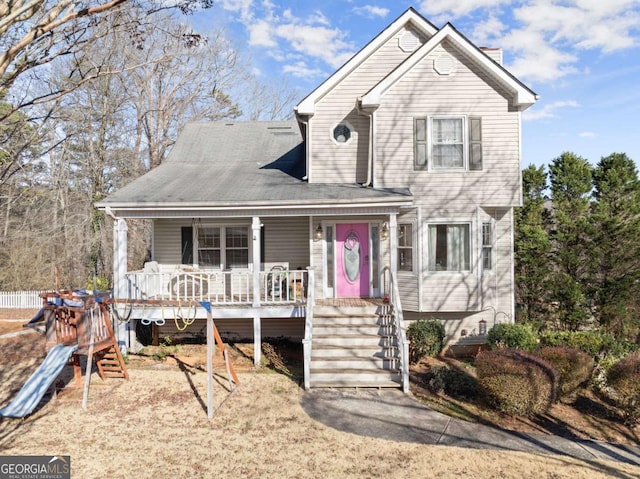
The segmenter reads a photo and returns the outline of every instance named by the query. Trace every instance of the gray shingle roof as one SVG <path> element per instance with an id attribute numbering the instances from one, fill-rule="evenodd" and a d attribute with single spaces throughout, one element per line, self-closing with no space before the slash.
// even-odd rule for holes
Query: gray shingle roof
<path id="1" fill-rule="evenodd" d="M 98 203 L 97 207 L 138 207 L 149 208 L 155 206 L 234 206 L 341 203 L 348 202 L 378 202 L 410 199 L 411 195 L 407 189 L 391 190 L 364 188 L 358 185 L 326 184 L 310 184 L 302 180 L 305 167 L 305 148 L 297 123 L 291 122 L 235 122 L 191 123 L 184 128 L 166 161 L 157 167 Z"/>

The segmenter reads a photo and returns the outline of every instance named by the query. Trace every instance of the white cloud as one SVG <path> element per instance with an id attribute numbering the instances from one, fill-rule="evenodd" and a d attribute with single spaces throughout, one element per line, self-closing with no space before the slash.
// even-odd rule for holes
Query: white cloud
<path id="1" fill-rule="evenodd" d="M 533 121 L 548 118 L 553 118 L 557 117 L 555 112 L 560 109 L 567 108 L 576 108 L 580 106 L 575 100 L 567 100 L 565 101 L 558 101 L 538 107 L 536 105 L 527 110 L 523 114 L 523 120 L 529 121 Z"/>
<path id="2" fill-rule="evenodd" d="M 238 14 L 236 19 L 242 23 L 248 34 L 248 42 L 251 47 L 268 48 L 267 55 L 281 63 L 286 58 L 291 58 L 292 54 L 299 56 L 303 55 L 309 62 L 320 60 L 334 68 L 338 67 L 351 57 L 355 49 L 352 43 L 345 40 L 346 33 L 337 28 L 331 27 L 330 19 L 320 11 L 316 10 L 303 17 L 296 16 L 295 12 L 291 7 L 277 12 L 278 6 L 270 0 L 255 3 L 251 0 L 216 0 L 221 7 Z M 315 75 L 315 71 L 310 74 Z"/>
<path id="3" fill-rule="evenodd" d="M 326 76 L 326 72 L 325 72 L 320 69 L 316 69 L 310 68 L 305 62 L 301 61 L 294 64 L 286 65 L 283 68 L 283 72 L 290 74 L 295 77 L 302 78 L 307 78 L 307 79 L 319 77 Z"/>
<path id="4" fill-rule="evenodd" d="M 550 82 L 581 70 L 576 67 L 585 50 L 607 53 L 637 47 L 640 43 L 640 9 L 638 0 L 459 0 L 455 2 L 448 0 L 422 0 L 421 11 L 433 21 L 440 22 L 451 21 L 455 24 L 458 20 L 471 26 L 472 32 L 471 38 L 477 44 L 501 47 L 506 51 L 505 58 L 515 57 L 512 63 L 514 73 L 525 76 L 527 80 Z"/>
<path id="5" fill-rule="evenodd" d="M 308 16 L 307 23 L 310 24 L 317 24 L 326 26 L 330 26 L 331 22 L 330 21 L 323 13 L 319 11 L 315 11 L 313 14 Z"/>
<path id="6" fill-rule="evenodd" d="M 525 25 L 529 29 L 544 32 L 550 42 L 580 49 L 599 49 L 608 52 L 633 46 L 636 42 L 632 34 L 633 29 L 638 27 L 639 14 L 629 9 L 628 2 L 605 2 L 608 8 L 604 9 L 590 1 L 576 0 L 576 5 L 549 3 L 535 3 L 523 6 L 514 10 L 514 17 Z"/>
<path id="7" fill-rule="evenodd" d="M 337 29 L 333 29 L 322 26 L 304 25 L 297 23 L 288 23 L 277 26 L 275 30 L 277 35 L 283 40 L 288 41 L 291 47 L 296 51 L 302 53 L 307 56 L 320 59 L 336 69 L 352 56 L 352 46 L 343 40 L 344 33 Z"/>
<path id="8" fill-rule="evenodd" d="M 503 4 L 511 4 L 514 0 L 459 0 L 455 1 L 447 0 L 423 0 L 420 4 L 419 9 L 424 12 L 429 19 L 433 21 L 442 22 L 451 21 L 452 19 L 468 15 L 480 9 L 484 10 L 497 7 Z"/>
<path id="9" fill-rule="evenodd" d="M 388 15 L 390 10 L 383 7 L 379 7 L 371 5 L 367 5 L 360 7 L 356 7 L 353 9 L 354 13 L 367 18 L 374 18 L 378 17 L 380 18 L 384 18 Z"/>
<path id="10" fill-rule="evenodd" d="M 272 28 L 269 22 L 261 20 L 247 26 L 249 34 L 249 44 L 254 46 L 273 47 L 277 45 L 277 43 L 274 38 Z"/>
<path id="11" fill-rule="evenodd" d="M 503 37 L 501 45 L 504 49 L 509 50 L 515 53 L 515 60 L 508 65 L 509 70 L 519 78 L 531 82 L 549 82 L 561 77 L 579 71 L 574 65 L 578 59 L 575 55 L 555 48 L 547 42 L 541 33 L 533 30 L 523 30 L 516 32 L 512 32 Z"/>
<path id="12" fill-rule="evenodd" d="M 253 0 L 216 0 L 216 3 L 220 5 L 224 9 L 228 11 L 239 13 L 243 20 L 249 20 L 252 16 L 252 12 Z"/>
<path id="13" fill-rule="evenodd" d="M 490 16 L 487 20 L 477 23 L 472 33 L 472 36 L 476 44 L 482 46 L 493 46 L 496 37 L 501 36 L 503 32 L 508 28 L 497 16 Z"/>
<path id="14" fill-rule="evenodd" d="M 596 134 L 594 132 L 586 131 L 585 132 L 581 132 L 578 136 L 584 138 L 591 138 L 596 137 Z"/>

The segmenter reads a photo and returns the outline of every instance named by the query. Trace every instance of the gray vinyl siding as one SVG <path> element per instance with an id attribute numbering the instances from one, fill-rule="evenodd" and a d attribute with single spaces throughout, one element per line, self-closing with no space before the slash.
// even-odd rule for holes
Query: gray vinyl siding
<path id="1" fill-rule="evenodd" d="M 492 305 L 496 308 L 497 313 L 502 313 L 501 320 L 505 319 L 504 315 L 512 315 L 514 307 L 514 294 L 512 289 L 514 282 L 512 266 L 514 261 L 513 256 L 513 210 L 503 209 L 496 209 L 496 215 L 497 219 L 496 224 L 496 283 L 495 301 Z"/>
<path id="2" fill-rule="evenodd" d="M 419 271 L 420 264 L 419 259 L 419 253 L 423 249 L 419 247 L 421 239 L 420 229 L 418 221 L 417 211 L 415 209 L 398 216 L 397 220 L 397 224 L 408 223 L 412 224 L 413 232 L 413 272 L 402 271 L 398 271 L 397 278 L 402 304 L 403 310 L 419 311 L 419 280 L 420 276 Z"/>
<path id="3" fill-rule="evenodd" d="M 261 219 L 265 233 L 265 240 L 263 256 L 263 262 L 271 264 L 280 262 L 284 263 L 288 263 L 290 269 L 294 270 L 299 269 L 306 269 L 309 265 L 310 258 L 309 247 L 309 217 L 271 217 Z"/>
<path id="4" fill-rule="evenodd" d="M 402 30 L 369 57 L 316 104 L 316 111 L 310 122 L 312 152 L 310 180 L 315 183 L 364 183 L 367 179 L 367 174 L 369 143 L 369 117 L 355 110 L 356 99 L 367 92 L 387 75 L 399 64 L 411 54 L 402 50 L 398 45 L 398 36 L 405 32 Z M 332 133 L 334 126 L 346 120 L 355 130 L 351 141 L 345 144 L 336 144 L 333 140 Z"/>
<path id="5" fill-rule="evenodd" d="M 376 163 L 374 167 L 375 185 L 379 187 L 404 186 L 410 187 L 418 203 L 437 210 L 455 202 L 462 208 L 466 205 L 516 206 L 520 204 L 520 176 L 519 113 L 510 109 L 510 101 L 500 86 L 490 79 L 467 57 L 445 42 L 409 72 L 382 97 L 382 103 L 376 114 Z M 483 169 L 479 171 L 431 171 L 414 169 L 414 143 L 413 138 L 414 118 L 431 115 L 467 115 L 481 118 L 482 130 Z M 456 70 L 451 75 L 440 75 L 433 70 L 433 59 L 446 52 L 455 57 L 457 61 Z"/>
<path id="6" fill-rule="evenodd" d="M 160 264 L 167 265 L 176 265 L 180 264 L 182 259 L 181 254 L 181 228 L 192 226 L 192 220 L 155 220 L 153 230 L 154 239 L 153 244 L 154 244 L 153 259 Z"/>

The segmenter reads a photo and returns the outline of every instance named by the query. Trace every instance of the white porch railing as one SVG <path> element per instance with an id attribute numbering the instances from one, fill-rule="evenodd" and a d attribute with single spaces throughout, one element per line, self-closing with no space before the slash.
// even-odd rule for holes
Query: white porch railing
<path id="1" fill-rule="evenodd" d="M 37 309 L 42 307 L 43 301 L 40 295 L 47 291 L 2 291 L 0 294 L 0 308 L 15 309 Z"/>
<path id="2" fill-rule="evenodd" d="M 171 272 L 134 271 L 126 274 L 128 285 L 129 299 L 136 300 L 206 301 L 222 305 L 246 305 L 255 304 L 254 297 L 258 295 L 260 304 L 276 304 L 301 302 L 306 301 L 307 283 L 307 271 L 282 269 L 275 271 L 259 271 L 259 282 L 260 288 L 258 292 L 253 292 L 253 271 L 226 271 L 178 270 Z"/>
<path id="3" fill-rule="evenodd" d="M 409 393 L 409 342 L 406 338 L 405 328 L 402 308 L 398 285 L 389 267 L 385 267 L 383 271 L 383 283 L 385 291 L 385 297 L 388 298 L 390 311 L 389 311 L 394 319 L 395 333 L 397 337 L 399 350 L 400 370 L 402 381 L 403 392 Z"/>

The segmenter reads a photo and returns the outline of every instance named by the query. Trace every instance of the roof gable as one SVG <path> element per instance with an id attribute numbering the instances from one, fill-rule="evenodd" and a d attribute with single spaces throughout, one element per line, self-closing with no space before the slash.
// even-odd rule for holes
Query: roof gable
<path id="1" fill-rule="evenodd" d="M 504 68 L 490 58 L 454 28 L 452 24 L 448 23 L 386 77 L 360 99 L 360 103 L 363 108 L 375 108 L 379 106 L 382 98 L 404 75 L 417 65 L 431 52 L 444 41 L 448 39 L 480 65 L 487 73 L 505 87 L 513 96 L 514 105 L 520 110 L 524 110 L 535 103 L 537 99 L 537 95 Z"/>
<path id="2" fill-rule="evenodd" d="M 352 72 L 376 51 L 380 48 L 402 29 L 408 26 L 412 26 L 429 38 L 438 32 L 437 28 L 415 10 L 410 7 L 401 15 L 333 74 L 299 103 L 295 108 L 297 115 L 313 115 L 315 112 L 315 104 L 338 84 L 342 80 Z"/>

